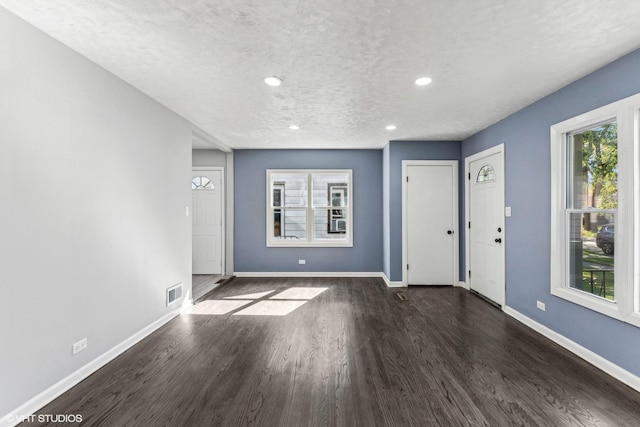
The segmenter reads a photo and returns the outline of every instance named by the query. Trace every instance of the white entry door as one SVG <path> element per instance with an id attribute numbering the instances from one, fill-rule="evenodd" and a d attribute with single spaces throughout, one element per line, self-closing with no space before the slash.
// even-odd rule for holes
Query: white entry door
<path id="1" fill-rule="evenodd" d="M 458 220 L 457 161 L 403 161 L 403 202 L 404 219 L 403 223 L 404 255 L 404 282 L 409 285 L 452 285 L 456 282 L 457 272 L 457 252 L 458 248 L 457 225 Z"/>
<path id="2" fill-rule="evenodd" d="M 504 249 L 505 241 L 504 200 L 504 161 L 502 145 L 467 158 L 468 184 L 468 245 L 469 249 L 468 270 L 469 287 L 501 306 L 505 304 L 505 254 Z"/>
<path id="3" fill-rule="evenodd" d="M 223 241 L 222 226 L 222 211 L 223 197 L 222 170 L 194 170 L 192 174 L 192 255 L 193 259 L 192 274 L 222 274 Z"/>

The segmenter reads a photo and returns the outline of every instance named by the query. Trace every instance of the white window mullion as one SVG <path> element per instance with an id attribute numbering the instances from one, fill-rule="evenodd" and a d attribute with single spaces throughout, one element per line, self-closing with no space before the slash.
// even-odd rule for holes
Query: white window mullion
<path id="1" fill-rule="evenodd" d="M 632 143 L 633 147 L 631 156 L 633 164 L 633 185 L 630 191 L 633 201 L 629 203 L 633 206 L 632 216 L 633 232 L 629 234 L 633 236 L 633 262 L 631 267 L 632 288 L 631 292 L 633 300 L 630 305 L 632 314 L 640 325 L 640 105 L 635 105 L 633 109 L 633 125 Z"/>
<path id="2" fill-rule="evenodd" d="M 616 215 L 616 220 L 620 225 L 615 231 L 616 250 L 619 254 L 615 267 L 616 283 L 615 293 L 619 295 L 620 311 L 623 317 L 631 316 L 635 312 L 636 288 L 634 278 L 635 261 L 634 225 L 634 197 L 635 189 L 633 176 L 637 173 L 638 163 L 634 162 L 637 140 L 637 124 L 635 116 L 638 109 L 637 105 L 632 108 L 627 107 L 621 110 L 618 116 L 619 127 L 618 132 L 618 167 L 619 171 L 618 188 L 618 211 Z"/>

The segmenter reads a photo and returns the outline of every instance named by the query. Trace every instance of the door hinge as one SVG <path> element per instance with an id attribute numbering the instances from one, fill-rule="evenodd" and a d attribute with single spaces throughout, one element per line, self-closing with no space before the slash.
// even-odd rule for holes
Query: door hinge
<path id="1" fill-rule="evenodd" d="M 469 220 L 468 225 L 469 230 L 471 228 L 471 224 Z"/>
<path id="2" fill-rule="evenodd" d="M 409 182 L 409 178 L 410 177 L 406 176 L 406 182 Z"/>
<path id="3" fill-rule="evenodd" d="M 471 277 L 471 270 L 469 270 L 468 273 L 469 277 Z"/>
<path id="4" fill-rule="evenodd" d="M 408 271 L 409 269 L 409 265 L 408 263 L 406 268 L 407 268 Z"/>
<path id="5" fill-rule="evenodd" d="M 468 173 L 468 180 L 471 180 L 471 175 L 472 174 Z"/>

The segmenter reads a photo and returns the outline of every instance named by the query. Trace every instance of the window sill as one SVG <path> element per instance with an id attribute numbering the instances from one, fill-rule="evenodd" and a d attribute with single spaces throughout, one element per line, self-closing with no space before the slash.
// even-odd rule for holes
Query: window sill
<path id="1" fill-rule="evenodd" d="M 296 242 L 267 242 L 266 247 L 294 247 L 298 248 L 303 247 L 307 247 L 311 248 L 316 247 L 328 248 L 335 247 L 337 248 L 342 247 L 354 247 L 352 242 Z"/>
<path id="2" fill-rule="evenodd" d="M 581 306 L 613 318 L 619 320 L 623 320 L 617 303 L 613 301 L 609 301 L 604 299 L 579 290 L 571 289 L 564 287 L 556 287 L 551 289 L 551 294 L 560 298 L 564 299 Z"/>

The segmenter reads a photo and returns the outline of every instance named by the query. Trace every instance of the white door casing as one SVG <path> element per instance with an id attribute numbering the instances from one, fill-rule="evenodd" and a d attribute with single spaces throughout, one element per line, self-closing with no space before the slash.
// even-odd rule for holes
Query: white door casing
<path id="1" fill-rule="evenodd" d="M 457 285 L 458 253 L 458 187 L 457 161 L 440 161 L 406 160 L 402 162 L 403 186 L 402 208 L 403 214 L 403 285 Z"/>
<path id="2" fill-rule="evenodd" d="M 192 179 L 199 177 L 206 177 L 211 183 L 211 188 L 194 189 L 192 184 L 192 274 L 223 274 L 224 256 L 224 235 L 223 231 L 224 191 L 223 168 L 194 168 L 192 172 Z"/>
<path id="3" fill-rule="evenodd" d="M 501 306 L 505 306 L 505 249 L 506 243 L 504 190 L 505 186 L 504 161 L 504 145 L 500 145 L 476 154 L 465 159 L 467 206 L 466 212 L 467 230 L 466 236 L 467 282 L 470 288 Z"/>

